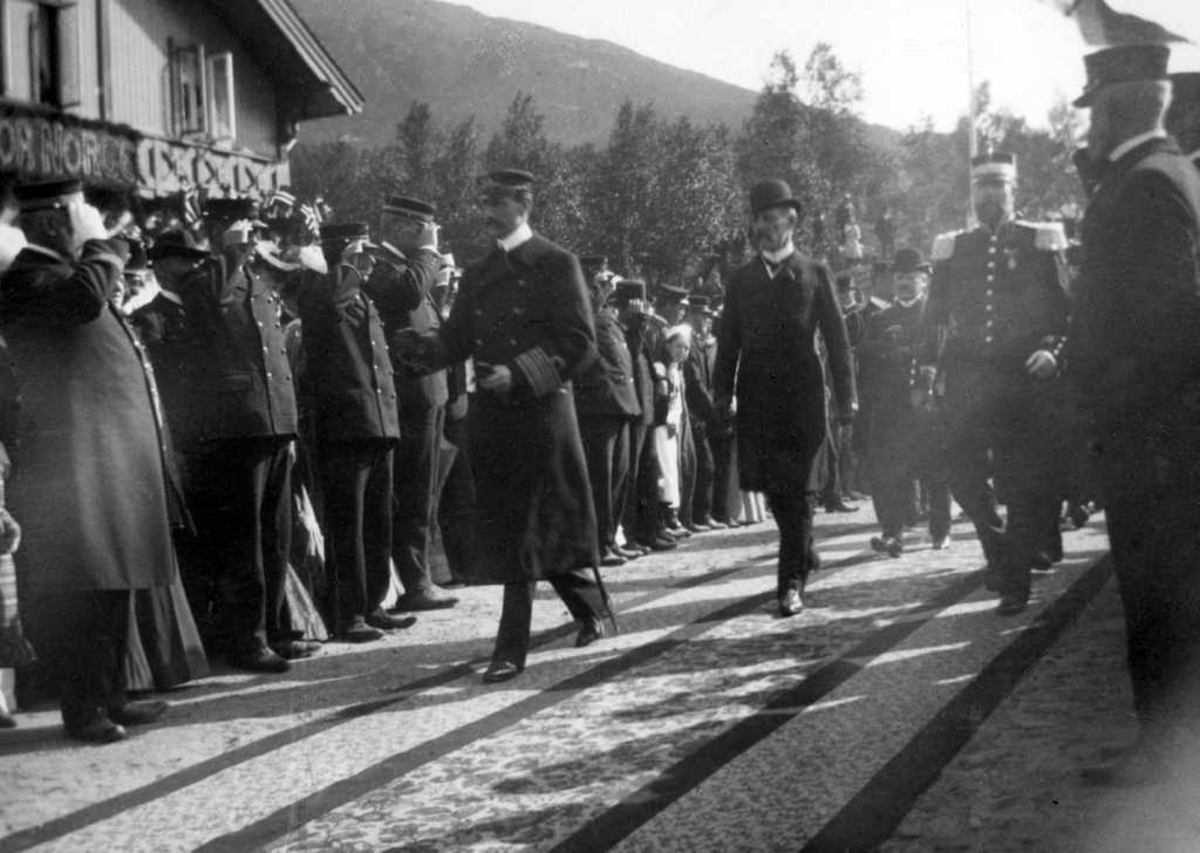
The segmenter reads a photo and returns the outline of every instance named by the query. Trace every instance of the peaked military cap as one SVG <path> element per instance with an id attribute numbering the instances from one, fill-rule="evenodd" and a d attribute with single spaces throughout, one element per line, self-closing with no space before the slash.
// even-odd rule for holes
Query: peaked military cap
<path id="1" fill-rule="evenodd" d="M 1015 182 L 1017 174 L 1017 167 L 1015 154 L 988 151 L 971 159 L 971 173 L 973 182 L 998 181 L 1008 183 Z"/>
<path id="2" fill-rule="evenodd" d="M 1167 72 L 1170 50 L 1165 44 L 1134 44 L 1110 47 L 1084 56 L 1087 79 L 1083 93 L 1072 104 L 1078 108 L 1091 106 L 1097 92 L 1106 85 L 1118 83 L 1146 80 L 1168 80 Z"/>
<path id="3" fill-rule="evenodd" d="M 195 261 L 202 260 L 210 256 L 208 252 L 200 248 L 191 234 L 185 231 L 171 230 L 163 233 L 156 238 L 154 243 L 147 251 L 148 259 L 152 262 L 169 256 L 180 257 Z"/>
<path id="4" fill-rule="evenodd" d="M 323 248 L 339 250 L 358 240 L 369 241 L 370 233 L 368 224 L 364 222 L 351 222 L 349 223 L 332 223 L 323 225 L 321 231 L 321 243 Z"/>
<path id="5" fill-rule="evenodd" d="M 486 177 L 488 182 L 494 185 L 511 189 L 530 189 L 535 182 L 535 178 L 533 174 L 527 171 L 518 169 L 502 169 L 489 172 Z"/>
<path id="6" fill-rule="evenodd" d="M 408 217 L 423 222 L 432 222 L 436 213 L 436 206 L 428 202 L 408 196 L 392 196 L 383 205 L 383 211 Z"/>
<path id="7" fill-rule="evenodd" d="M 686 304 L 689 296 L 689 291 L 683 287 L 666 284 L 660 284 L 657 289 L 657 296 L 665 301 L 672 302 L 678 302 Z"/>
<path id="8" fill-rule="evenodd" d="M 21 211 L 33 211 L 63 208 L 73 201 L 82 201 L 83 186 L 79 180 L 54 180 L 19 185 L 13 190 Z"/>

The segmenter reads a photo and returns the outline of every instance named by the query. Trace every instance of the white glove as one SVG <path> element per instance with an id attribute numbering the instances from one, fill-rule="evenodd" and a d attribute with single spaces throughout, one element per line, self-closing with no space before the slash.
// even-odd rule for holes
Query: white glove
<path id="1" fill-rule="evenodd" d="M 91 205 L 81 201 L 74 201 L 69 204 L 67 208 L 72 233 L 76 236 L 81 244 L 89 240 L 104 240 L 110 236 L 98 209 Z"/>

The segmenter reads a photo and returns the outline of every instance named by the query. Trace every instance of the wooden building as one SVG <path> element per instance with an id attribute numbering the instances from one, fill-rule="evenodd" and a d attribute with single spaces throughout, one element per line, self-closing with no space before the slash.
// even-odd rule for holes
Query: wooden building
<path id="1" fill-rule="evenodd" d="M 287 157 L 302 121 L 361 111 L 362 97 L 287 0 L 0 0 L 0 176 L 21 181 L 52 177 L 80 177 L 91 187 L 130 192 L 143 198 L 166 197 L 192 186 L 211 196 L 241 195 L 255 197 L 288 182 Z"/>

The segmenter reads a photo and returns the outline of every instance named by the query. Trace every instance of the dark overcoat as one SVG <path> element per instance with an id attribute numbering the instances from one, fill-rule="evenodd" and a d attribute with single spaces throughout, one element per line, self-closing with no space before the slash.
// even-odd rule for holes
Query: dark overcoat
<path id="1" fill-rule="evenodd" d="M 24 588 L 47 593 L 67 593 L 98 589 L 134 589 L 168 585 L 174 580 L 175 562 L 169 523 L 155 385 L 141 346 L 127 322 L 109 302 L 122 275 L 122 261 L 107 241 L 88 241 L 78 263 L 34 246 L 21 251 L 0 284 L 0 315 L 19 375 L 22 404 L 18 428 L 19 455 L 9 503 L 24 529 L 20 571 Z"/>
<path id="2" fill-rule="evenodd" d="M 602 315 L 595 318 L 598 356 L 574 383 L 575 402 L 578 416 L 582 418 L 611 418 L 631 420 L 641 414 L 634 374 L 633 361 L 623 330 L 616 318 Z"/>
<path id="3" fill-rule="evenodd" d="M 1070 375 L 1102 444 L 1147 441 L 1165 414 L 1180 410 L 1180 390 L 1200 382 L 1200 284 L 1196 280 L 1200 245 L 1196 231 L 1200 216 L 1200 177 L 1173 140 L 1159 139 L 1143 143 L 1110 165 L 1088 207 L 1083 226 L 1084 255 L 1080 279 L 1076 288 L 1068 352 Z"/>
<path id="4" fill-rule="evenodd" d="M 363 290 L 361 275 L 351 264 L 338 264 L 327 275 L 305 272 L 298 303 L 308 368 L 302 382 L 302 393 L 311 400 L 316 437 L 319 442 L 395 441 L 400 437 L 396 388 L 382 321 L 373 301 Z"/>
<path id="5" fill-rule="evenodd" d="M 515 386 L 503 395 L 478 388 L 473 404 L 469 453 L 475 478 L 477 545 L 470 578 L 476 583 L 505 583 L 542 578 L 597 563 L 596 518 L 573 399 L 572 382 L 597 356 L 592 311 L 577 258 L 566 250 L 536 234 L 506 254 L 497 247 L 485 259 L 467 270 L 449 318 L 441 329 L 422 339 L 432 350 L 416 357 L 429 367 L 440 367 L 472 356 L 477 364 L 504 365 L 511 370 Z"/>
<path id="6" fill-rule="evenodd" d="M 728 284 L 718 346 L 714 382 L 717 400 L 736 395 L 738 472 L 742 489 L 774 493 L 804 493 L 816 454 L 826 437 L 825 383 L 814 337 L 819 330 L 826 342 L 839 416 L 849 418 L 857 401 L 847 331 L 827 266 L 792 253 L 773 278 L 762 259 L 757 257 L 734 272 Z"/>

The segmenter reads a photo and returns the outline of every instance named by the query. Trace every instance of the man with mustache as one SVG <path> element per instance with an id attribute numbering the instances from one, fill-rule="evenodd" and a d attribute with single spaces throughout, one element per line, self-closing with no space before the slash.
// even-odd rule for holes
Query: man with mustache
<path id="1" fill-rule="evenodd" d="M 812 544 L 812 500 L 806 489 L 815 456 L 826 436 L 824 374 L 814 339 L 819 330 L 827 348 L 840 424 L 852 422 L 857 406 L 848 336 L 829 268 L 799 255 L 792 242 L 802 206 L 783 180 L 768 180 L 755 185 L 750 192 L 751 225 L 758 256 L 734 272 L 728 284 L 714 371 L 714 391 L 719 410 L 730 412 L 736 395 L 736 432 L 738 467 L 741 489 L 765 492 L 780 533 L 776 599 L 782 616 L 792 616 L 802 611 L 805 582 L 817 556 Z"/>
<path id="2" fill-rule="evenodd" d="M 927 312 L 923 370 L 931 378 L 941 358 L 949 425 L 950 484 L 952 493 L 974 524 L 986 557 L 988 587 L 1000 593 L 999 615 L 1012 615 L 1026 609 L 1030 593 L 1030 572 L 1044 544 L 1047 518 L 1057 518 L 1058 500 L 1056 479 L 1054 398 L 1068 311 L 1064 250 L 1067 244 L 1061 228 L 1023 223 L 1014 219 L 1016 167 L 1013 155 L 989 152 L 971 161 L 979 227 L 935 240 L 933 255 L 935 263 Z M 994 495 L 1007 506 L 1007 522 L 1000 520 Z M 987 481 L 995 474 L 995 494 Z"/>
<path id="3" fill-rule="evenodd" d="M 606 598 L 591 570 L 598 564 L 597 526 L 571 385 L 598 355 L 591 308 L 577 257 L 532 231 L 529 218 L 533 203 L 533 175 L 516 169 L 489 173 L 479 199 L 493 247 L 486 257 L 466 271 L 449 318 L 441 328 L 397 335 L 393 351 L 425 372 L 473 357 L 477 378 L 469 453 L 476 484 L 476 538 L 471 581 L 504 585 L 503 607 L 492 660 L 483 677 L 486 682 L 508 681 L 523 672 L 529 646 L 534 593 L 537 580 L 548 580 L 580 626 L 575 645 L 585 647 L 606 634 L 603 619 L 612 618 Z"/>

